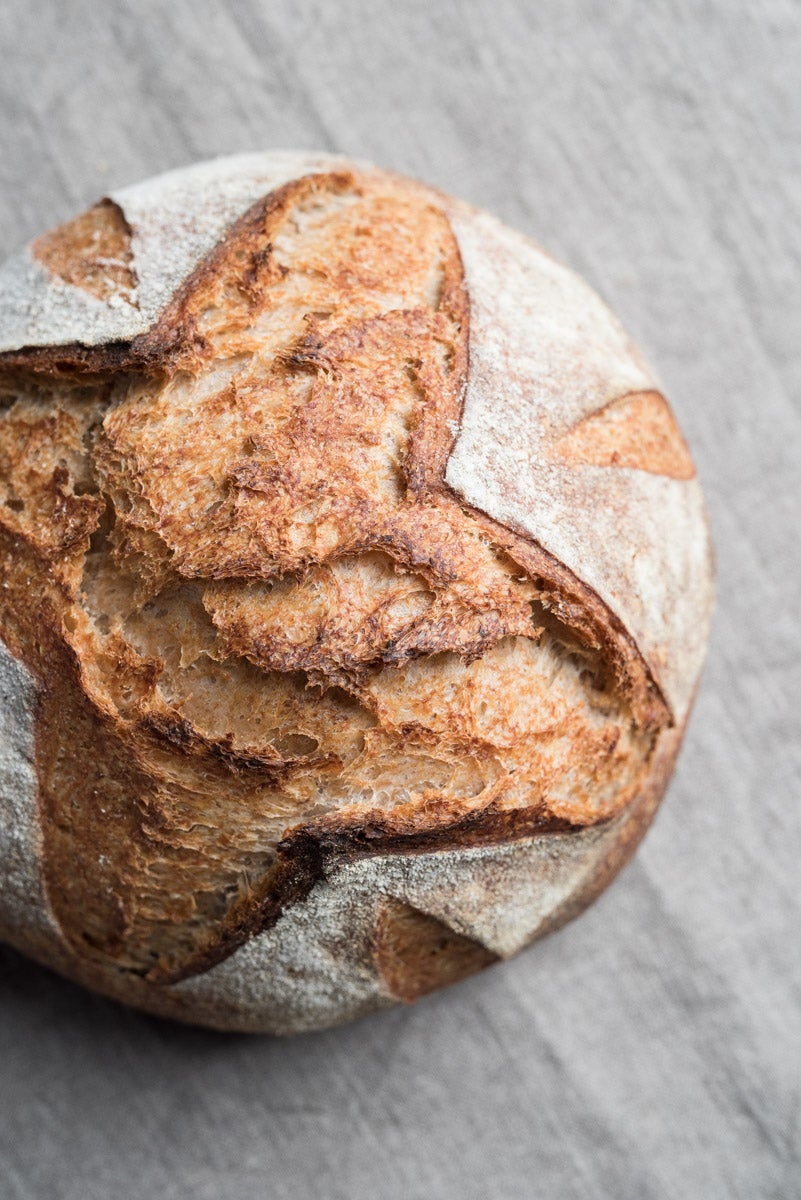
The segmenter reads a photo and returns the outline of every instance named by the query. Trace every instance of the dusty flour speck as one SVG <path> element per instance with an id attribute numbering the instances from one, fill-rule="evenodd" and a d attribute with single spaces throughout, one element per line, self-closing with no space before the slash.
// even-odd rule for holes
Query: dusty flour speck
<path id="1" fill-rule="evenodd" d="M 0 936 L 14 944 L 23 940 L 28 945 L 43 938 L 60 937 L 50 916 L 40 869 L 40 833 L 38 824 L 37 797 L 38 784 L 34 767 L 34 715 L 35 687 L 31 676 L 0 640 L 0 876 L 3 892 L 2 919 Z"/>

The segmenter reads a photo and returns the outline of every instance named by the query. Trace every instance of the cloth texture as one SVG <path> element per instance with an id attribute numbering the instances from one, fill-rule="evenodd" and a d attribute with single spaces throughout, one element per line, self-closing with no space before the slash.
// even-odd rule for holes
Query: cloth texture
<path id="1" fill-rule="evenodd" d="M 660 376 L 697 462 L 707 498 L 717 556 L 717 607 L 710 655 L 677 772 L 657 820 L 632 865 L 585 916 L 521 956 L 436 996 L 338 1030 L 285 1041 L 213 1034 L 154 1020 L 91 995 L 0 948 L 0 1195 L 8 1200 L 362 1200 L 599 1200 L 792 1200 L 801 1196 L 801 722 L 801 303 L 801 7 L 796 0 L 657 0 L 426 1 L 154 0 L 6 0 L 1 7 L 0 252 L 3 256 L 112 189 L 198 158 L 271 147 L 335 150 L 405 171 L 489 209 L 583 274 L 617 312 Z"/>

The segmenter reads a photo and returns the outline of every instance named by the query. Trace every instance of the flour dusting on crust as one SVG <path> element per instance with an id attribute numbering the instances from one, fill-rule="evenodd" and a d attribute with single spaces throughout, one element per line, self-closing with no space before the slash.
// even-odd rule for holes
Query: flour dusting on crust
<path id="1" fill-rule="evenodd" d="M 3 635 L 25 666 L 0 645 L 0 936 L 76 980 L 153 1012 L 223 1028 L 282 1033 L 325 1027 L 427 992 L 508 956 L 580 912 L 615 876 L 648 826 L 671 772 L 704 654 L 711 594 L 708 545 L 699 485 L 671 411 L 621 327 L 587 285 L 496 220 L 415 182 L 329 155 L 270 153 L 205 162 L 117 192 L 0 267 L 0 530 L 4 537 Z"/>
<path id="2" fill-rule="evenodd" d="M 131 230 L 132 267 L 139 284 L 128 300 L 116 294 L 104 301 L 52 274 L 27 248 L 8 260 L 0 270 L 0 353 L 27 347 L 59 346 L 77 342 L 89 347 L 131 339 L 148 331 L 192 270 L 216 246 L 228 227 L 255 202 L 286 183 L 306 174 L 334 169 L 345 161 L 334 156 L 281 151 L 226 157 L 171 171 L 148 181 L 115 191 L 108 198 L 118 205 Z"/>
<path id="3" fill-rule="evenodd" d="M 564 463 L 557 447 L 589 415 L 622 396 L 655 390 L 654 380 L 617 321 L 587 285 L 528 241 L 487 214 L 456 204 L 449 214 L 462 254 L 471 309 L 469 370 L 461 428 L 447 467 L 446 480 L 461 497 L 497 521 L 531 536 L 600 596 L 633 636 L 678 720 L 685 715 L 693 694 L 707 642 L 711 595 L 709 552 L 700 486 L 695 478 L 679 479 L 627 467 Z"/>
<path id="4" fill-rule="evenodd" d="M 292 906 L 272 929 L 256 936 L 222 964 L 173 987 L 168 993 L 177 1010 L 191 999 L 192 1009 L 202 1009 L 208 1022 L 224 1021 L 227 1027 L 253 1027 L 253 1012 L 265 1013 L 264 1032 L 296 1032 L 344 1022 L 395 1002 L 383 987 L 372 957 L 376 913 L 384 896 L 402 902 L 441 921 L 448 928 L 471 939 L 503 959 L 514 955 L 548 926 L 557 911 L 587 882 L 619 835 L 625 815 L 604 826 L 569 834 L 536 837 L 505 844 L 426 854 L 380 856 L 342 866 L 317 885 L 304 903 Z"/>
<path id="5" fill-rule="evenodd" d="M 0 640 L 0 874 L 3 902 L 0 906 L 0 937 L 16 945 L 41 948 L 61 938 L 50 912 L 41 875 L 41 837 L 38 821 L 38 783 L 34 767 L 34 719 L 35 685 L 31 676 Z"/>

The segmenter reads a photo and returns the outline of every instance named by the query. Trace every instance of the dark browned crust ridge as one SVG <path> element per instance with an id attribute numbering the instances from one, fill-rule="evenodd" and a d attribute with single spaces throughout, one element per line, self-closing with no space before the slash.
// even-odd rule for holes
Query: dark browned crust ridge
<path id="1" fill-rule="evenodd" d="M 464 332 L 451 373 L 452 386 L 438 411 L 428 407 L 411 434 L 405 472 L 411 496 L 440 496 L 470 518 L 537 585 L 546 613 L 609 666 L 640 727 L 661 742 L 638 794 L 629 802 L 620 838 L 591 883 L 553 921 L 554 928 L 588 905 L 629 858 L 651 820 L 671 770 L 680 739 L 662 695 L 632 638 L 597 595 L 534 541 L 470 508 L 443 481 L 458 422 L 467 365 L 469 303 L 461 277 L 446 278 L 446 306 Z M 507 809 L 493 803 L 468 812 L 442 805 L 438 811 L 370 811 L 351 816 L 335 814 L 290 828 L 278 845 L 276 861 L 258 885 L 230 905 L 211 938 L 178 964 L 159 963 L 147 970 L 113 967 L 120 974 L 144 975 L 148 985 L 168 985 L 210 969 L 258 933 L 273 926 L 287 908 L 306 899 L 315 885 L 345 863 L 388 854 L 415 854 L 497 844 L 543 834 L 572 832 L 609 821 L 608 817 L 577 823 L 545 813 L 539 807 Z M 198 266 L 148 332 L 130 341 L 95 347 L 72 345 L 22 349 L 0 355 L 0 370 L 8 381 L 80 381 L 92 388 L 129 372 L 162 379 L 197 367 L 211 351 L 198 320 L 198 296 L 227 273 L 238 274 L 244 293 L 258 296 L 272 248 L 264 245 L 264 232 L 304 196 L 317 190 L 335 192 L 358 186 L 357 177 L 344 171 L 297 180 L 258 201 L 233 225 L 212 253 Z M 52 559 L 17 530 L 0 529 L 7 564 L 27 560 L 42 589 L 29 622 L 39 630 L 33 656 L 30 637 L 7 608 L 0 631 L 39 679 L 43 712 L 53 691 L 52 673 L 55 667 L 72 699 L 81 695 L 83 668 L 79 655 L 62 641 L 63 599 L 69 587 L 52 569 Z M 167 713 L 149 713 L 138 722 L 137 735 L 176 754 L 216 758 L 223 773 L 253 772 L 277 779 L 289 769 L 264 756 L 242 753 L 226 741 L 200 737 L 191 722 Z M 71 534 L 60 548 L 65 560 L 73 549 L 86 544 L 100 521 L 100 503 L 93 495 L 74 496 L 66 477 L 54 475 L 55 503 L 75 507 Z M 387 545 L 399 568 L 436 574 L 437 569 L 410 537 L 404 550 L 399 540 Z M 293 369 L 319 371 L 324 347 L 312 333 L 294 349 Z M 94 710 L 86 718 L 105 728 L 112 741 L 117 737 L 111 713 Z M 98 966 L 86 964 L 97 986 L 121 997 Z M 131 791 L 147 786 L 133 763 L 122 772 Z M 463 643 L 463 658 L 481 657 L 490 640 Z M 52 895 L 64 884 L 50 872 L 47 883 Z M 46 722 L 52 736 L 58 722 L 53 712 Z M 390 642 L 383 661 L 391 663 L 396 649 Z M 350 687 L 348 674 L 341 674 L 335 685 Z M 325 756 L 310 760 L 324 769 Z M 373 549 L 372 540 L 353 551 Z M 435 643 L 418 652 L 436 653 Z"/>

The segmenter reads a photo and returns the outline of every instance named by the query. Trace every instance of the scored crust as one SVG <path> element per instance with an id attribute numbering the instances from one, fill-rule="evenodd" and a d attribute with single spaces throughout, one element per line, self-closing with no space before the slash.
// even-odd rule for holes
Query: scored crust
<path id="1" fill-rule="evenodd" d="M 446 480 L 470 504 L 530 536 L 578 575 L 624 624 L 652 672 L 675 716 L 681 721 L 689 706 L 706 648 L 708 621 L 700 600 L 708 590 L 709 560 L 701 492 L 684 440 L 650 372 L 617 321 L 586 284 L 488 214 L 459 210 L 452 217 L 471 295 L 471 359 L 460 433 L 447 467 Z"/>
<path id="2" fill-rule="evenodd" d="M 671 770 L 700 666 L 709 606 L 708 549 L 697 481 L 671 412 L 617 326 L 590 291 L 498 223 L 421 185 L 337 159 L 283 155 L 221 160 L 121 192 L 38 242 L 0 274 L 0 308 L 9 330 L 0 359 L 3 594 L 0 627 L 20 696 L 38 688 L 33 738 L 37 784 L 2 783 L 27 813 L 27 871 L 49 916 L 50 941 L 33 945 L 12 888 L 1 927 L 9 940 L 74 977 L 145 1008 L 224 1027 L 289 1030 L 329 1024 L 395 999 L 411 999 L 508 954 L 581 908 L 619 867 L 645 829 Z"/>

